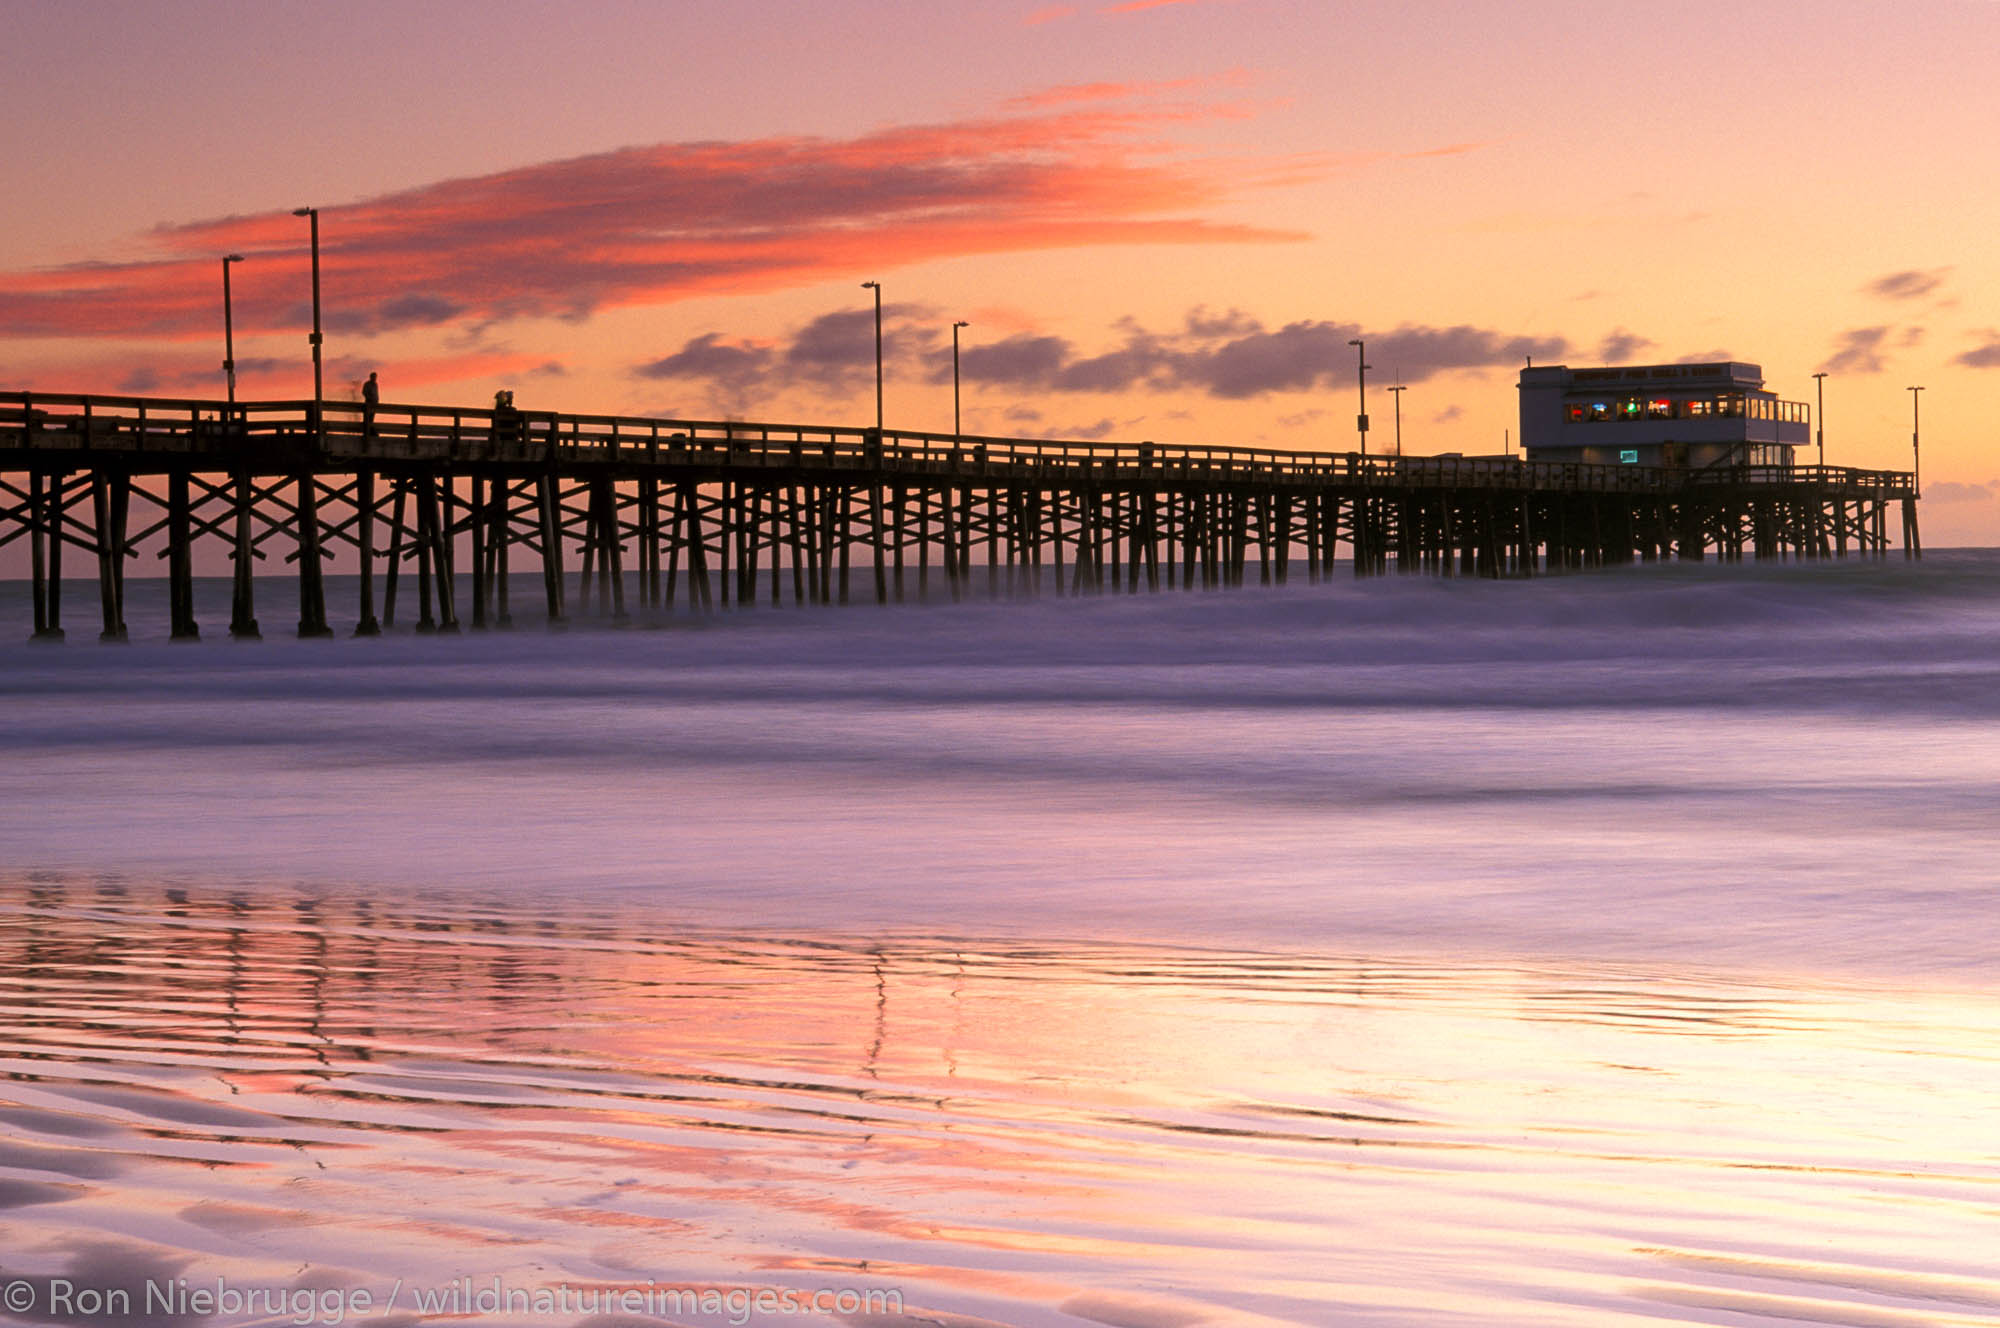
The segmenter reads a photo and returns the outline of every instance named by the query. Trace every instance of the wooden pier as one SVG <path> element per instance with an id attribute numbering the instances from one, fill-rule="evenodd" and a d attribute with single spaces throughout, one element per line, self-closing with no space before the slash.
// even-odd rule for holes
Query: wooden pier
<path id="1" fill-rule="evenodd" d="M 339 553 L 360 571 L 351 630 L 365 636 L 411 621 L 418 632 L 506 626 L 521 595 L 541 601 L 548 620 L 903 599 L 1184 590 L 1327 578 L 1337 571 L 1514 577 L 1642 560 L 1886 555 L 1889 505 L 1898 502 L 1904 554 L 1921 555 L 1911 475 L 1820 466 L 1692 470 L 1532 463 L 1516 459 L 1378 456 L 1177 445 L 1041 441 L 888 430 L 304 401 L 246 402 L 0 392 L 0 547 L 28 539 L 35 640 L 64 638 L 63 578 L 82 562 L 97 575 L 103 640 L 123 640 L 127 568 L 166 561 L 174 639 L 198 639 L 192 577 L 197 546 L 220 546 L 234 568 L 230 634 L 256 638 L 257 563 L 297 577 L 300 636 L 331 635 L 325 565 Z"/>

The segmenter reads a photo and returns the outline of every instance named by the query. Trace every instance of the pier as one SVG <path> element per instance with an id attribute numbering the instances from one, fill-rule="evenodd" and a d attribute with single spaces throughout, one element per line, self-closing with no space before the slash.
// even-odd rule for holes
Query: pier
<path id="1" fill-rule="evenodd" d="M 640 418 L 471 408 L 299 401 L 254 402 L 0 392 L 0 547 L 28 539 L 35 640 L 64 640 L 63 576 L 95 571 L 103 640 L 123 640 L 127 570 L 166 562 L 174 639 L 199 639 L 192 575 L 197 546 L 224 550 L 233 568 L 229 634 L 257 638 L 258 565 L 298 580 L 299 635 L 374 634 L 406 623 L 423 632 L 507 626 L 520 596 L 535 596 L 554 625 L 573 618 L 974 596 L 1167 592 L 1390 573 L 1512 577 L 1661 559 L 1886 556 L 1893 503 L 1905 557 L 1921 556 L 1911 474 L 1827 466 L 1669 468 L 1130 443 L 1042 441 L 884 429 Z M 348 618 L 327 601 L 326 566 L 337 555 L 359 567 L 358 595 Z"/>

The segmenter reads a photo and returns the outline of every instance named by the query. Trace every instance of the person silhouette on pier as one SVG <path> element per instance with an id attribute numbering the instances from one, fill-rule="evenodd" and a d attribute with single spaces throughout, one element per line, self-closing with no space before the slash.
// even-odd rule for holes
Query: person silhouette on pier
<path id="1" fill-rule="evenodd" d="M 380 393 L 377 372 L 371 371 L 362 387 L 363 415 L 364 429 L 372 428 L 375 413 L 379 403 Z"/>

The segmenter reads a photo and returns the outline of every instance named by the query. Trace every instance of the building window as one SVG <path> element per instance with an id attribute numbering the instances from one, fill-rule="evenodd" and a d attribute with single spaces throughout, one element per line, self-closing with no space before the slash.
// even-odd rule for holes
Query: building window
<path id="1" fill-rule="evenodd" d="M 1648 402 L 1647 413 L 1648 417 L 1654 419 L 1672 419 L 1672 403 L 1669 399 L 1661 398 L 1655 398 Z"/>
<path id="2" fill-rule="evenodd" d="M 1716 413 L 1725 417 L 1741 417 L 1744 412 L 1744 397 L 1739 394 L 1725 394 L 1716 400 Z"/>
<path id="3" fill-rule="evenodd" d="M 1612 408 L 1608 402 L 1595 402 L 1590 404 L 1588 418 L 1592 421 L 1604 421 L 1612 418 Z"/>
<path id="4" fill-rule="evenodd" d="M 1684 415 L 1688 418 L 1709 418 L 1714 412 L 1714 403 L 1707 399 L 1688 400 L 1683 405 Z"/>
<path id="5" fill-rule="evenodd" d="M 1637 398 L 1626 398 L 1619 403 L 1619 418 L 1630 420 L 1641 418 L 1644 404 Z"/>
<path id="6" fill-rule="evenodd" d="M 1586 416 L 1585 407 L 1580 404 L 1573 404 L 1567 407 L 1567 418 L 1572 423 L 1585 421 Z"/>

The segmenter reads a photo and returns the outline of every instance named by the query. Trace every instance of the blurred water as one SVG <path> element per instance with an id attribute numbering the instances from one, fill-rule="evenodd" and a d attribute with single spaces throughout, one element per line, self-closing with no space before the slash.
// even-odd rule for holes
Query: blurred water
<path id="1" fill-rule="evenodd" d="M 2000 1323 L 2000 1289 L 1987 1258 L 2000 1161 L 1987 1120 L 2000 1065 L 1991 904 L 2000 804 L 2000 554 L 1949 551 L 1922 562 L 1655 567 L 1506 584 L 1395 578 L 1264 591 L 751 613 L 701 622 L 298 643 L 268 587 L 261 644 L 221 640 L 226 586 L 199 588 L 211 641 L 169 646 L 157 586 L 133 585 L 128 646 L 89 643 L 73 592 L 68 646 L 0 646 L 8 757 L 0 766 L 0 1250 L 51 1323 L 50 1278 L 190 1276 L 337 1289 L 501 1276 L 513 1283 L 896 1288 L 909 1314 L 847 1321 L 1028 1324 Z M 20 586 L 1 586 L 0 621 L 27 622 Z"/>
<path id="2" fill-rule="evenodd" d="M 135 593 L 132 646 L 0 647 L 9 718 L 0 860 L 19 868 L 191 873 L 203 879 L 376 883 L 536 897 L 645 897 L 692 921 L 1320 948 L 1594 957 L 1977 978 L 2000 954 L 2000 936 L 1984 924 L 2000 825 L 2000 558 L 1950 553 L 1924 562 L 1646 569 L 1517 583 L 1401 579 L 1255 592 L 754 614 L 655 630 L 514 631 L 454 637 L 172 645 Z"/>

